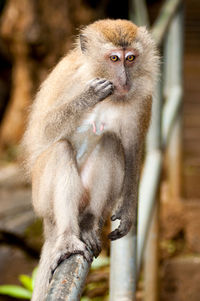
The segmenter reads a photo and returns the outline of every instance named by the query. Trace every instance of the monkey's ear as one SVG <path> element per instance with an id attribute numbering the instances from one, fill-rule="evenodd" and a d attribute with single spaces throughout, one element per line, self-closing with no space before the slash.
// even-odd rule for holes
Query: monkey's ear
<path id="1" fill-rule="evenodd" d="M 87 36 L 84 34 L 80 34 L 80 44 L 82 52 L 85 52 L 87 48 Z"/>

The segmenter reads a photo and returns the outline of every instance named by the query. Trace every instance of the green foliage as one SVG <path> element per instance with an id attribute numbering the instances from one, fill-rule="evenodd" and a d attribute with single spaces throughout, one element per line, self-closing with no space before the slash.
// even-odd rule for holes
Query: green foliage
<path id="1" fill-rule="evenodd" d="M 31 277 L 22 274 L 22 275 L 19 276 L 19 279 L 21 283 L 27 290 L 31 292 L 32 290 L 33 292 L 32 281 Z"/>
<path id="2" fill-rule="evenodd" d="M 28 299 L 30 300 L 32 295 L 37 269 L 36 267 L 33 271 L 32 276 L 30 277 L 27 275 L 19 275 L 19 280 L 23 286 L 11 285 L 1 285 L 0 288 L 0 294 L 3 295 L 11 296 L 12 297 L 22 299 Z"/>
<path id="3" fill-rule="evenodd" d="M 1 285 L 0 288 L 0 294 L 6 295 L 17 298 L 22 299 L 30 299 L 32 295 L 32 293 L 28 290 L 22 287 L 15 285 Z"/>

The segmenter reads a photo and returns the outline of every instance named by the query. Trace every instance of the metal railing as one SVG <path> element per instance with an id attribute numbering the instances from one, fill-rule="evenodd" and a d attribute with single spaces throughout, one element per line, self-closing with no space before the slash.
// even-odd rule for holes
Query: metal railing
<path id="1" fill-rule="evenodd" d="M 137 233 L 131 232 L 121 239 L 111 243 L 110 296 L 110 301 L 130 301 L 134 300 L 137 281 L 141 268 L 143 258 L 144 260 L 144 301 L 157 301 L 157 275 L 158 267 L 157 248 L 158 226 L 158 193 L 163 162 L 163 157 L 167 150 L 172 177 L 178 176 L 179 163 L 177 159 L 180 152 L 181 122 L 182 84 L 183 38 L 183 0 L 166 0 L 155 23 L 151 29 L 152 34 L 158 46 L 163 48 L 163 52 L 161 68 L 161 79 L 158 84 L 155 98 L 153 102 L 152 120 L 151 125 L 147 139 L 146 155 L 142 174 L 140 182 L 139 195 L 138 222 L 138 229 Z M 46 301 L 66 300 L 71 301 L 79 300 L 90 266 L 81 255 L 75 255 L 64 261 L 57 269 L 50 286 L 48 295 Z M 130 10 L 130 19 L 139 25 L 148 24 L 148 16 L 146 6 L 144 0 L 132 0 L 132 7 Z M 173 179 L 175 191 L 178 179 Z M 113 223 L 114 229 L 117 225 Z M 138 13 L 133 15 L 133 11 Z"/>

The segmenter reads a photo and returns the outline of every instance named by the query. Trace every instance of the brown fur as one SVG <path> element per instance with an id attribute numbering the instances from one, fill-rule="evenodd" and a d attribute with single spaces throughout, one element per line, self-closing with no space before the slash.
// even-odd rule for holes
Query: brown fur
<path id="1" fill-rule="evenodd" d="M 137 26 L 131 22 L 127 20 L 120 20 L 122 19 L 114 20 L 108 19 L 106 20 L 102 20 L 94 22 L 91 26 L 93 28 L 101 33 L 102 33 L 106 40 L 110 42 L 114 45 L 117 46 L 126 47 L 131 45 L 136 36 L 137 32 Z"/>

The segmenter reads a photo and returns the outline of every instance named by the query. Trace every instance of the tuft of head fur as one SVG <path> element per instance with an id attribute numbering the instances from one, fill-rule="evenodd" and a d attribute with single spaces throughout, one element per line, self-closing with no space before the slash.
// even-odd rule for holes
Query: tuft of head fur
<path id="1" fill-rule="evenodd" d="M 93 23 L 89 25 L 82 29 L 80 36 L 81 47 L 82 51 L 86 50 L 93 39 L 92 38 L 95 32 L 95 36 L 97 40 L 98 39 L 101 44 L 103 41 L 109 43 L 117 47 L 126 47 L 131 46 L 137 34 L 138 27 L 133 23 L 131 21 L 119 19 L 114 20 L 110 19 L 103 19 L 105 20 L 100 20 Z M 98 33 L 98 38 L 97 36 Z"/>
<path id="2" fill-rule="evenodd" d="M 137 33 L 137 26 L 133 23 L 131 21 L 119 19 L 115 20 L 107 19 L 105 20 L 101 20 L 97 21 L 90 25 L 92 29 L 93 28 L 102 33 L 105 39 L 110 42 L 116 46 L 127 47 L 131 45 Z"/>

